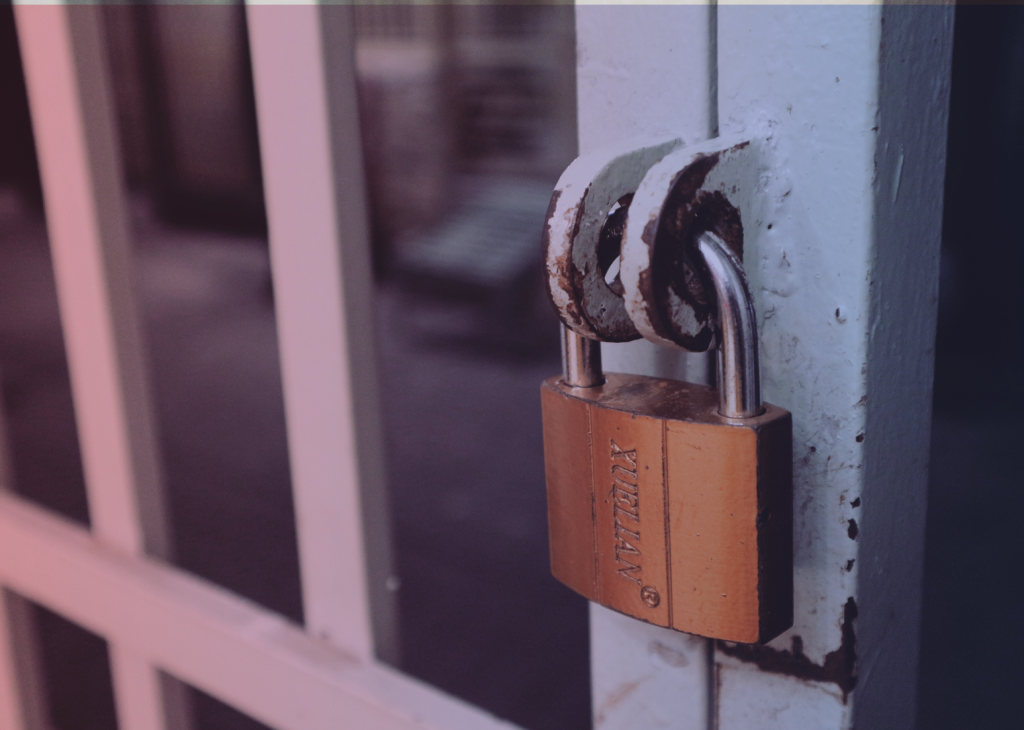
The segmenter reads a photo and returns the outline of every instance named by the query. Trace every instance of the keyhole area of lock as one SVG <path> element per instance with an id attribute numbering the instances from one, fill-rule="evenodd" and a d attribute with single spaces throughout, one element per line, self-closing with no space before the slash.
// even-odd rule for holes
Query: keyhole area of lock
<path id="1" fill-rule="evenodd" d="M 621 197 L 610 210 L 602 227 L 597 246 L 597 258 L 600 271 L 605 282 L 614 294 L 621 298 L 624 294 L 624 289 L 620 277 L 621 250 L 629 207 L 634 195 L 630 193 Z"/>

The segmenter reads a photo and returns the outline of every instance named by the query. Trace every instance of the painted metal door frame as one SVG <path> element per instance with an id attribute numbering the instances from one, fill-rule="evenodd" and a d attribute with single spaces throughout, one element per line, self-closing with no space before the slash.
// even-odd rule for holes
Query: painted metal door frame
<path id="1" fill-rule="evenodd" d="M 913 727 L 942 198 L 953 20 L 953 6 L 769 6 L 701 4 L 669 7 L 582 6 L 578 10 L 580 153 L 633 135 L 674 132 L 695 143 L 720 131 L 765 139 L 760 190 L 767 208 L 763 221 L 745 221 L 745 262 L 758 312 L 764 398 L 794 413 L 796 619 L 793 629 L 762 648 L 710 643 L 643 625 L 596 606 L 591 609 L 595 727 L 609 730 L 648 726 L 683 729 Z M 707 367 L 692 358 L 677 361 L 644 342 L 604 347 L 605 369 L 701 378 Z"/>
<path id="2" fill-rule="evenodd" d="M 764 397 L 793 411 L 795 423 L 797 620 L 793 630 L 760 651 L 721 645 L 649 627 L 597 608 L 591 610 L 596 726 L 603 728 L 781 728 L 912 727 L 913 721 L 930 395 L 952 20 L 951 6 L 757 7 L 695 5 L 670 7 L 578 6 L 580 151 L 626 137 L 671 131 L 695 142 L 728 130 L 767 138 L 762 181 L 769 214 L 751 232 L 745 257 L 760 319 Z M 149 401 L 101 28 L 95 6 L 25 5 L 16 8 L 40 163 L 93 525 L 87 532 L 11 494 L 0 494 L 0 630 L 0 729 L 47 727 L 23 597 L 47 606 L 108 639 L 121 730 L 155 730 L 189 725 L 175 676 L 282 730 L 337 727 L 338 718 L 362 728 L 467 728 L 510 727 L 376 661 L 395 651 L 387 583 L 390 555 L 369 317 L 371 292 L 348 8 L 251 6 L 249 13 L 307 624 L 302 628 L 167 564 L 155 427 Z M 606 369 L 703 377 L 707 364 L 641 344 L 606 348 Z"/>

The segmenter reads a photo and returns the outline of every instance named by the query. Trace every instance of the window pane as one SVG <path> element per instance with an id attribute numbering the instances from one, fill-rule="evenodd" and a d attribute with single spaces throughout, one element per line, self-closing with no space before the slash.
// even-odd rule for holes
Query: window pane
<path id="1" fill-rule="evenodd" d="M 106 27 L 132 213 L 136 260 L 150 363 L 177 564 L 300 622 L 303 618 L 275 320 L 244 9 L 237 5 L 122 5 L 105 7 Z"/>
<path id="2" fill-rule="evenodd" d="M 377 316 L 399 587 L 402 669 L 528 728 L 590 728 L 587 602 L 551 578 L 549 567 L 539 387 L 542 380 L 559 372 L 558 325 L 542 285 L 540 234 L 554 183 L 575 154 L 575 93 L 573 11 L 571 7 L 433 7 L 356 6 L 357 50 L 367 172 L 373 209 L 375 263 L 378 271 Z"/>

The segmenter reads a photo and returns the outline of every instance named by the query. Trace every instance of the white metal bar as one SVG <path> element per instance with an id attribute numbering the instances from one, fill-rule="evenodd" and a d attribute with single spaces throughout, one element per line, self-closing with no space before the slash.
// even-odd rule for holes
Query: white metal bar
<path id="1" fill-rule="evenodd" d="M 690 145 L 715 134 L 715 111 L 710 90 L 714 81 L 713 13 L 708 3 L 684 6 L 656 7 L 578 5 L 576 9 L 578 73 L 579 136 L 581 153 L 624 139 L 654 134 L 678 134 Z M 631 730 L 636 727 L 705 730 L 708 726 L 708 702 L 710 691 L 710 647 L 707 641 L 646 624 L 593 604 L 590 609 L 592 690 L 595 727 L 604 730 Z M 704 383 L 707 372 L 707 356 L 685 356 L 644 340 L 620 345 L 601 345 L 605 370 L 674 377 Z"/>
<path id="2" fill-rule="evenodd" d="M 0 587 L 0 730 L 50 730 L 48 699 L 35 613 L 30 603 L 19 595 Z M 13 493 L 14 487 L 9 435 L 5 410 L 0 402 L 0 493 Z"/>
<path id="3" fill-rule="evenodd" d="M 16 5 L 15 10 L 46 206 L 48 231 L 51 246 L 93 527 L 97 535 L 124 550 L 164 555 L 168 552 L 160 479 L 159 455 L 136 301 L 122 177 L 98 6 Z"/>
<path id="4" fill-rule="evenodd" d="M 133 730 L 163 730 L 166 722 L 161 674 L 145 658 L 116 640 L 109 643 L 109 653 L 112 677 L 115 677 L 115 696 L 119 728 L 129 728 Z"/>
<path id="5" fill-rule="evenodd" d="M 48 712 L 46 686 L 41 660 L 35 616 L 31 605 L 23 598 L 7 590 L 0 589 L 0 730 L 50 730 L 51 725 Z"/>
<path id="6" fill-rule="evenodd" d="M 93 529 L 98 538 L 127 553 L 170 556 L 157 437 L 136 298 L 125 199 L 99 6 L 18 5 L 15 9 L 47 214 L 47 221 Z M 157 730 L 164 727 L 165 710 L 157 671 L 113 641 L 109 651 L 119 722 L 122 730 Z"/>
<path id="7" fill-rule="evenodd" d="M 392 568 L 383 448 L 374 353 L 372 279 L 357 104 L 350 7 L 248 5 L 248 14 L 266 199 L 306 622 L 308 630 L 365 659 L 374 654 L 393 660 L 397 657 L 393 598 L 387 587 Z"/>
<path id="8" fill-rule="evenodd" d="M 24 717 L 26 713 L 22 697 L 20 675 L 24 670 L 15 651 L 14 638 L 23 634 L 13 622 L 8 607 L 5 593 L 0 599 L 0 730 L 28 730 L 29 724 Z"/>
<path id="9" fill-rule="evenodd" d="M 59 613 L 278 730 L 335 730 L 341 726 L 369 730 L 488 730 L 514 727 L 384 666 L 359 659 L 314 638 L 276 614 L 191 575 L 146 558 L 133 557 L 94 540 L 88 532 L 18 498 L 0 494 L 0 582 Z"/>
<path id="10" fill-rule="evenodd" d="M 792 728 L 913 727 L 932 369 L 953 7 L 786 7 L 722 6 L 719 10 L 719 95 L 722 129 L 765 138 L 762 182 L 767 214 L 761 224 L 745 222 L 745 261 L 759 316 L 763 397 L 793 412 L 794 448 L 796 617 L 794 628 L 765 648 L 716 653 L 719 671 L 718 727 L 722 730 Z"/>

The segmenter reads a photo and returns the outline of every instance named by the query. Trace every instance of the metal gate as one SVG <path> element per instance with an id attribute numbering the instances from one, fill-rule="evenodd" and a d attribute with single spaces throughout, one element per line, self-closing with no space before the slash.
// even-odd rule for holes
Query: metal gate
<path id="1" fill-rule="evenodd" d="M 693 143 L 725 131 L 760 135 L 771 155 L 762 184 L 768 212 L 746 257 L 762 331 L 764 396 L 794 413 L 796 561 L 796 625 L 764 649 L 718 644 L 648 627 L 595 607 L 591 611 L 595 726 L 602 728 L 781 728 L 912 727 L 930 398 L 952 21 L 952 7 L 766 7 L 696 4 L 660 7 L 584 6 L 577 7 L 580 152 L 626 137 L 674 131 Z M 38 669 L 24 598 L 40 603 L 108 639 L 120 728 L 142 730 L 183 727 L 178 678 L 281 730 L 328 728 L 484 728 L 509 726 L 377 662 L 389 649 L 392 605 L 386 586 L 390 558 L 370 317 L 371 275 L 362 177 L 349 8 L 308 5 L 274 6 L 253 2 L 248 9 L 306 620 L 305 629 L 170 565 L 157 449 L 133 284 L 126 212 L 97 7 L 18 4 L 16 14 L 32 111 L 92 521 L 89 532 L 10 494 L 0 495 L 0 642 L 0 728 L 42 728 Z M 607 369 L 679 374 L 689 366 L 641 344 L 606 349 Z"/>

